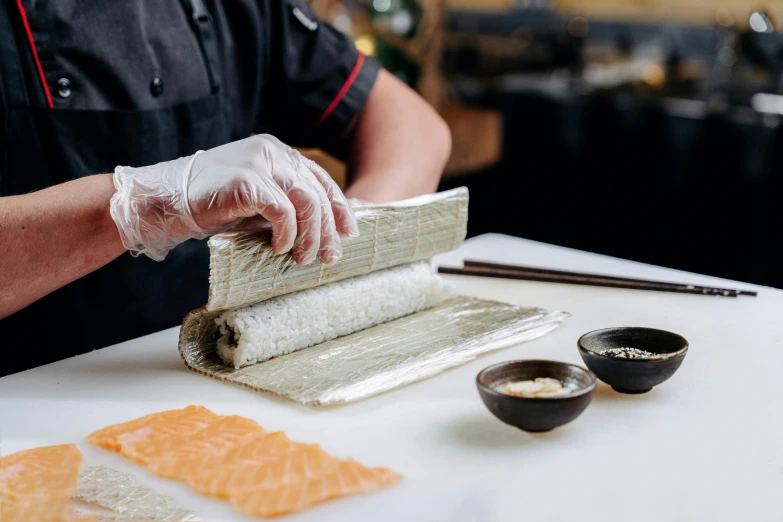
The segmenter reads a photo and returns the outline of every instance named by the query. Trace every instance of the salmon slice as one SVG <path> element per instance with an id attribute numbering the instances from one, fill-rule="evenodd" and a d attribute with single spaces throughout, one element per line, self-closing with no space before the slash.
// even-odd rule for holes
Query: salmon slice
<path id="1" fill-rule="evenodd" d="M 219 498 L 228 496 L 225 489 L 233 474 L 233 470 L 246 466 L 252 466 L 259 467 L 276 460 L 282 455 L 301 449 L 306 446 L 292 441 L 282 432 L 266 432 L 252 435 L 241 441 L 224 455 L 211 456 L 201 462 L 199 467 L 185 470 L 188 474 L 186 482 L 195 490 L 203 494 Z"/>
<path id="2" fill-rule="evenodd" d="M 281 432 L 272 433 L 263 431 L 256 433 L 252 433 L 241 439 L 225 453 L 201 455 L 199 459 L 190 459 L 183 463 L 180 472 L 181 480 L 188 484 L 194 483 L 207 474 L 216 472 L 231 466 L 235 466 L 242 460 L 238 455 L 247 454 L 252 455 L 253 450 L 258 451 L 262 448 L 266 448 L 267 457 L 263 457 L 256 455 L 255 460 L 263 459 L 268 460 L 273 459 L 275 454 L 294 447 L 295 443 L 291 441 Z"/>
<path id="3" fill-rule="evenodd" d="M 22 451 L 0 458 L 0 484 L 6 479 L 15 477 L 25 473 L 36 473 L 58 467 L 66 467 L 79 466 L 82 458 L 81 453 L 75 445 L 69 444 L 36 448 Z"/>
<path id="4" fill-rule="evenodd" d="M 400 480 L 401 476 L 385 468 L 367 468 L 352 459 L 339 462 L 339 465 L 331 471 L 313 478 L 301 480 L 268 488 L 248 491 L 232 495 L 230 499 L 231 504 L 239 511 L 252 516 L 268 518 L 303 510 L 316 504 L 333 498 L 368 492 L 394 484 Z"/>
<path id="5" fill-rule="evenodd" d="M 232 444 L 226 444 L 222 447 L 211 452 L 194 453 L 189 456 L 173 461 L 169 460 L 164 462 L 162 459 L 148 465 L 149 469 L 153 470 L 159 476 L 187 483 L 195 476 L 202 472 L 205 468 L 214 468 L 219 461 L 235 446 L 241 444 L 243 440 L 252 438 L 256 433 L 250 433 L 240 437 Z"/>
<path id="6" fill-rule="evenodd" d="M 47 472 L 26 474 L 10 480 L 10 484 L 0 484 L 0 497 L 15 500 L 23 500 L 36 497 L 46 497 L 52 494 L 52 492 L 68 490 L 72 488 L 75 489 L 75 485 L 78 481 L 78 467 L 73 471 L 63 468 L 53 469 Z"/>
<path id="7" fill-rule="evenodd" d="M 246 440 L 231 450 L 225 457 L 224 462 L 256 462 L 263 463 L 275 458 L 281 454 L 300 448 L 303 444 L 295 442 L 290 439 L 281 431 L 275 432 L 268 432 Z"/>
<path id="8" fill-rule="evenodd" d="M 61 445 L 37 448 L 16 453 L 0 459 L 0 495 L 9 500 L 25 501 L 26 497 L 44 499 L 59 492 L 70 494 L 77 487 L 79 471 L 82 460 L 82 454 L 75 445 Z"/>
<path id="9" fill-rule="evenodd" d="M 402 477 L 385 468 L 367 468 L 352 460 L 341 461 L 323 451 L 319 446 L 293 442 L 282 432 L 267 432 L 252 420 L 236 416 L 218 416 L 202 407 L 191 406 L 182 410 L 169 411 L 151 415 L 93 433 L 88 439 L 90 443 L 115 451 L 143 465 L 157 475 L 185 482 L 196 491 L 209 496 L 227 499 L 239 511 L 255 516 L 270 517 L 297 511 L 335 497 L 369 492 L 397 482 Z"/>
<path id="10" fill-rule="evenodd" d="M 81 453 L 75 445 L 60 445 L 27 450 L 0 459 L 0 519 L 4 522 L 27 522 L 65 519 L 70 516 L 69 504 L 71 495 L 77 487 L 82 457 Z"/>
<path id="11" fill-rule="evenodd" d="M 269 488 L 280 485 L 312 478 L 322 475 L 336 468 L 340 463 L 339 459 L 326 453 L 317 445 L 308 445 L 281 455 L 276 459 L 265 464 L 247 463 L 224 468 L 217 472 L 209 474 L 209 478 L 200 484 L 207 486 L 204 490 L 196 490 L 207 495 L 219 498 L 226 498 L 244 491 Z"/>
<path id="12" fill-rule="evenodd" d="M 119 453 L 126 444 L 135 444 L 183 433 L 190 433 L 203 428 L 210 422 L 215 420 L 218 416 L 202 406 L 189 406 L 181 410 L 171 410 L 153 414 L 121 424 L 113 425 L 95 432 L 88 436 L 87 441 L 92 444 Z"/>
<path id="13" fill-rule="evenodd" d="M 102 519 L 100 515 L 96 514 L 91 514 L 87 515 L 83 515 L 76 518 L 66 518 L 54 520 L 48 520 L 45 522 L 100 522 L 107 519 Z"/>
<path id="14" fill-rule="evenodd" d="M 102 519 L 100 515 L 96 514 L 90 514 L 77 517 L 75 515 L 71 515 L 71 518 L 64 518 L 52 520 L 47 520 L 44 522 L 101 522 L 107 520 L 106 517 Z"/>
<path id="15" fill-rule="evenodd" d="M 70 500 L 70 494 L 47 498 L 46 500 L 26 501 L 0 500 L 0 521 L 5 522 L 33 522 L 64 521 L 71 520 L 71 510 L 69 506 Z"/>
<path id="16" fill-rule="evenodd" d="M 144 442 L 124 445 L 121 453 L 128 458 L 144 465 L 151 471 L 160 476 L 171 478 L 183 478 L 182 473 L 190 472 L 183 467 L 189 461 L 202 460 L 205 455 L 222 455 L 228 451 L 245 437 L 257 433 L 263 433 L 263 429 L 255 421 L 237 416 L 219 417 L 198 432 L 175 435 Z"/>

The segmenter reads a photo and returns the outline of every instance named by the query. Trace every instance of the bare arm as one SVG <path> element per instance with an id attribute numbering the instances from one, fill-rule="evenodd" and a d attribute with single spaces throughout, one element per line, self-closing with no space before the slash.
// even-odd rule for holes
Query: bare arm
<path id="1" fill-rule="evenodd" d="M 24 196 L 0 198 L 0 315 L 2 319 L 49 293 L 107 264 L 128 249 L 161 261 L 172 248 L 187 240 L 233 229 L 251 229 L 271 224 L 273 249 L 278 253 L 290 252 L 297 263 L 308 264 L 318 257 L 325 263 L 334 263 L 341 255 L 340 235 L 358 234 L 356 220 L 343 195 L 327 173 L 272 136 L 259 135 L 211 149 L 195 155 L 141 168 L 120 167 L 113 175 L 90 176 Z"/>
<path id="2" fill-rule="evenodd" d="M 378 78 L 351 134 L 347 161 L 349 186 L 345 193 L 347 197 L 376 202 L 398 200 L 435 191 L 451 150 L 451 137 L 448 127 L 433 108 L 422 99 L 418 94 L 385 70 L 381 70 Z"/>
<path id="3" fill-rule="evenodd" d="M 109 211 L 109 201 L 115 190 L 111 175 L 105 174 L 86 177 L 26 195 L 0 198 L 0 243 L 3 247 L 0 256 L 0 320 L 51 292 L 105 265 L 125 251 Z"/>

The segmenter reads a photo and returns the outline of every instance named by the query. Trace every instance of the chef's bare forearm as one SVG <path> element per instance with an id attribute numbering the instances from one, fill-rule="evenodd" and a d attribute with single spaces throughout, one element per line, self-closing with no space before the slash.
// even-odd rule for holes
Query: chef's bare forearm
<path id="1" fill-rule="evenodd" d="M 351 133 L 347 160 L 349 183 L 346 196 L 374 202 L 397 200 L 435 191 L 451 150 L 451 136 L 447 125 L 432 107 L 421 98 L 418 94 L 385 70 L 381 70 L 375 85 Z"/>
<path id="2" fill-rule="evenodd" d="M 104 174 L 82 178 L 26 195 L 0 198 L 0 319 L 10 315 L 49 293 L 107 264 L 125 251 L 118 232 L 109 212 L 111 197 L 115 191 L 111 175 Z"/>

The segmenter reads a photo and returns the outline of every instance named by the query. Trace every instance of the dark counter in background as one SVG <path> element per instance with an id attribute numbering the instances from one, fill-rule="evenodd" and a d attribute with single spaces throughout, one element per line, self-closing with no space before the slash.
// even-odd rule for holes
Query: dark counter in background
<path id="1" fill-rule="evenodd" d="M 443 189 L 466 184 L 471 190 L 469 235 L 497 232 L 668 267 L 783 288 L 783 257 L 778 246 L 783 218 L 783 129 L 777 116 L 760 114 L 748 109 L 711 110 L 705 102 L 685 100 L 648 100 L 621 94 L 578 94 L 568 90 L 548 92 L 523 87 L 525 81 L 506 80 L 506 86 L 490 92 L 464 93 L 463 98 L 500 109 L 505 120 L 504 152 L 501 164 L 489 170 L 443 181 Z"/>

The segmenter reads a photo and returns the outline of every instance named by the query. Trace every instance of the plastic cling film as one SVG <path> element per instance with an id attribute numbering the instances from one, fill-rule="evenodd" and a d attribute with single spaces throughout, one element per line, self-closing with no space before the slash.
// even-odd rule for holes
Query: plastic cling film
<path id="1" fill-rule="evenodd" d="M 169 497 L 137 483 L 132 475 L 102 466 L 89 465 L 82 468 L 78 487 L 72 498 L 110 510 L 115 514 L 100 514 L 96 520 L 109 520 L 168 521 L 199 521 L 193 512 L 181 508 Z"/>
<path id="2" fill-rule="evenodd" d="M 343 257 L 333 265 L 325 265 L 319 262 L 303 265 L 296 264 L 291 254 L 276 255 L 271 248 L 271 231 L 240 234 L 221 234 L 210 238 L 210 292 L 205 311 L 227 310 L 262 301 L 270 298 L 400 265 L 428 259 L 437 254 L 456 249 L 464 240 L 467 228 L 468 191 L 464 187 L 445 192 L 423 196 L 395 203 L 354 208 L 360 231 L 360 237 L 343 237 Z"/>
<path id="3" fill-rule="evenodd" d="M 308 406 L 331 405 L 360 400 L 437 374 L 449 368 L 469 362 L 482 354 L 543 336 L 560 325 L 570 315 L 564 312 L 551 312 L 536 308 L 527 308 L 474 298 L 457 297 L 426 310 L 309 348 L 237 370 L 225 366 L 215 353 L 201 351 L 200 335 L 208 338 L 211 334 L 201 330 L 194 323 L 191 337 L 184 336 L 184 350 L 190 354 L 189 365 L 196 372 L 253 389 L 286 397 Z"/>

